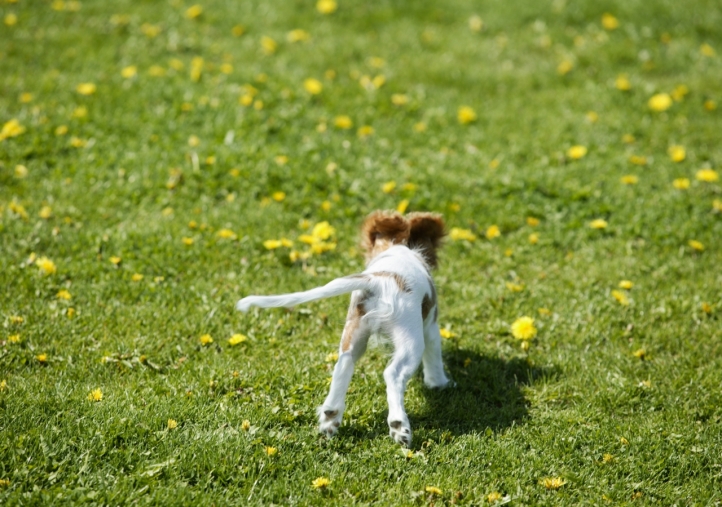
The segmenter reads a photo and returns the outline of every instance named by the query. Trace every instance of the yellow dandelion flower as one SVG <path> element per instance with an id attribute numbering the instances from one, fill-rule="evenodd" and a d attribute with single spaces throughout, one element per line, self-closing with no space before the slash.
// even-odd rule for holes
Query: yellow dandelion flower
<path id="1" fill-rule="evenodd" d="M 628 78 L 625 74 L 620 74 L 615 81 L 615 86 L 618 90 L 623 91 L 629 91 L 632 87 L 631 83 Z"/>
<path id="2" fill-rule="evenodd" d="M 190 237 L 182 237 L 182 243 L 187 246 L 190 246 L 194 244 L 194 239 Z"/>
<path id="3" fill-rule="evenodd" d="M 19 99 L 20 103 L 28 103 L 32 102 L 34 98 L 33 94 L 28 92 L 25 92 L 20 95 Z"/>
<path id="4" fill-rule="evenodd" d="M 476 237 L 470 230 L 466 229 L 462 229 L 457 227 L 453 227 L 449 234 L 452 240 L 456 241 L 458 240 L 475 241 Z"/>
<path id="5" fill-rule="evenodd" d="M 37 259 L 35 263 L 45 275 L 51 275 L 56 273 L 57 269 L 55 262 L 44 256 Z"/>
<path id="6" fill-rule="evenodd" d="M 84 106 L 80 106 L 76 108 L 72 111 L 71 117 L 74 118 L 83 118 L 87 117 L 88 113 L 88 108 Z"/>
<path id="7" fill-rule="evenodd" d="M 87 141 L 83 139 L 73 136 L 70 140 L 70 145 L 75 148 L 81 148 L 87 145 Z"/>
<path id="8" fill-rule="evenodd" d="M 148 70 L 148 74 L 153 77 L 164 77 L 166 74 L 166 69 L 159 65 L 152 65 Z M 194 67 L 191 72 L 192 72 L 192 77 L 193 81 L 198 81 L 200 75 L 197 76 L 193 73 Z"/>
<path id="9" fill-rule="evenodd" d="M 199 339 L 202 346 L 205 346 L 210 344 L 213 343 L 213 339 L 210 334 L 204 334 Z"/>
<path id="10" fill-rule="evenodd" d="M 22 134 L 26 131 L 26 128 L 20 124 L 18 120 L 13 118 L 5 123 L 0 131 L 0 142 L 8 138 L 12 137 L 16 137 Z"/>
<path id="11" fill-rule="evenodd" d="M 336 243 L 329 243 L 320 241 L 322 242 L 317 242 L 311 245 L 311 252 L 315 254 L 321 254 L 328 251 L 334 251 L 337 245 Z"/>
<path id="12" fill-rule="evenodd" d="M 249 420 L 243 420 L 241 424 L 241 428 L 243 431 L 247 431 L 250 429 L 251 425 Z"/>
<path id="13" fill-rule="evenodd" d="M 13 26 L 17 24 L 18 18 L 16 14 L 14 13 L 9 13 L 5 15 L 4 20 L 4 24 L 9 27 Z"/>
<path id="14" fill-rule="evenodd" d="M 326 200 L 321 203 L 321 209 L 326 212 L 330 211 L 332 207 L 332 203 L 330 201 Z"/>
<path id="15" fill-rule="evenodd" d="M 709 303 L 705 302 L 704 301 L 701 305 L 701 309 L 704 313 L 709 314 L 713 313 L 712 312 L 712 307 Z"/>
<path id="16" fill-rule="evenodd" d="M 396 209 L 399 213 L 404 214 L 408 207 L 410 203 L 409 199 L 404 199 L 398 204 Z"/>
<path id="17" fill-rule="evenodd" d="M 185 15 L 188 19 L 195 19 L 199 17 L 203 13 L 203 9 L 201 5 L 196 4 L 190 7 L 186 10 Z"/>
<path id="18" fill-rule="evenodd" d="M 315 225 L 312 231 L 312 237 L 322 240 L 326 240 L 335 234 L 335 230 L 326 220 Z"/>
<path id="19" fill-rule="evenodd" d="M 621 280 L 618 285 L 620 289 L 621 288 L 627 290 L 632 290 L 634 283 L 628 280 Z"/>
<path id="20" fill-rule="evenodd" d="M 315 489 L 322 489 L 328 487 L 331 483 L 331 482 L 328 478 L 324 477 L 318 477 L 312 481 L 312 487 Z"/>
<path id="21" fill-rule="evenodd" d="M 552 314 L 551 310 L 550 310 L 547 308 L 540 308 L 537 310 L 540 315 L 544 316 L 548 316 Z"/>
<path id="22" fill-rule="evenodd" d="M 562 76 L 568 74 L 573 68 L 573 63 L 569 60 L 562 60 L 557 67 L 557 73 Z"/>
<path id="23" fill-rule="evenodd" d="M 337 352 L 334 352 L 327 354 L 325 358 L 325 362 L 334 362 L 338 360 L 338 354 Z"/>
<path id="24" fill-rule="evenodd" d="M 323 89 L 322 83 L 318 80 L 314 78 L 306 78 L 303 83 L 304 88 L 308 93 L 312 95 L 316 95 L 321 93 Z"/>
<path id="25" fill-rule="evenodd" d="M 626 144 L 630 144 L 635 142 L 635 136 L 627 133 L 622 136 L 622 142 L 624 142 Z"/>
<path id="26" fill-rule="evenodd" d="M 362 126 L 358 129 L 357 134 L 360 138 L 365 138 L 370 136 L 374 134 L 374 128 L 368 125 L 363 125 L 365 126 Z"/>
<path id="27" fill-rule="evenodd" d="M 428 125 L 424 122 L 418 122 L 413 125 L 413 130 L 418 133 L 426 131 Z"/>
<path id="28" fill-rule="evenodd" d="M 42 364 L 48 363 L 47 362 L 48 358 L 47 354 L 43 353 L 40 354 L 36 356 L 36 360 Z"/>
<path id="29" fill-rule="evenodd" d="M 440 488 L 433 486 L 426 486 L 425 489 L 426 492 L 436 496 L 439 496 L 443 494 L 442 490 Z"/>
<path id="30" fill-rule="evenodd" d="M 266 446 L 265 449 L 266 454 L 270 457 L 274 456 L 278 453 L 278 449 L 276 447 L 270 446 Z"/>
<path id="31" fill-rule="evenodd" d="M 109 259 L 110 262 L 115 265 L 118 266 L 122 261 L 121 257 L 117 256 L 111 256 Z"/>
<path id="32" fill-rule="evenodd" d="M 530 244 L 534 245 L 538 243 L 539 239 L 539 235 L 537 233 L 533 233 L 529 235 L 528 240 Z"/>
<path id="33" fill-rule="evenodd" d="M 337 4 L 336 0 L 318 0 L 316 7 L 317 11 L 323 14 L 331 14 L 337 10 Z"/>
<path id="34" fill-rule="evenodd" d="M 639 349 L 635 351 L 631 354 L 636 358 L 642 360 L 644 360 L 646 356 L 646 350 L 644 349 Z"/>
<path id="35" fill-rule="evenodd" d="M 692 248 L 697 251 L 703 251 L 705 248 L 704 244 L 696 240 L 689 240 L 688 245 Z"/>
<path id="36" fill-rule="evenodd" d="M 672 99 L 669 94 L 665 93 L 660 93 L 651 97 L 648 102 L 648 107 L 653 111 L 657 112 L 661 112 L 665 111 L 671 107 L 672 103 Z"/>
<path id="37" fill-rule="evenodd" d="M 494 491 L 496 492 L 489 493 L 486 498 L 488 502 L 488 503 L 492 504 L 500 500 L 502 497 L 501 493 Z"/>
<path id="38" fill-rule="evenodd" d="M 341 115 L 334 118 L 334 126 L 337 128 L 347 130 L 353 128 L 353 122 L 349 116 Z"/>
<path id="39" fill-rule="evenodd" d="M 608 453 L 605 453 L 602 458 L 602 462 L 606 464 L 608 464 L 614 461 L 614 456 Z"/>
<path id="40" fill-rule="evenodd" d="M 95 93 L 97 89 L 96 85 L 93 83 L 87 82 L 89 83 L 82 83 L 78 84 L 76 88 L 76 92 L 82 95 L 87 95 L 85 96 L 91 95 Z"/>
<path id="41" fill-rule="evenodd" d="M 617 18 L 613 15 L 609 13 L 604 13 L 601 19 L 601 23 L 604 29 L 609 31 L 617 29 L 619 26 L 619 22 Z"/>
<path id="42" fill-rule="evenodd" d="M 242 334 L 233 334 L 230 339 L 229 337 L 228 343 L 232 346 L 234 346 L 244 342 L 247 340 L 247 336 L 246 336 Z"/>
<path id="43" fill-rule="evenodd" d="M 582 158 L 586 155 L 588 151 L 586 146 L 581 145 L 574 145 L 568 149 L 566 153 L 569 158 L 573 160 L 577 160 Z"/>
<path id="44" fill-rule="evenodd" d="M 121 71 L 121 76 L 126 79 L 134 78 L 137 74 L 137 67 L 133 65 L 132 65 L 124 67 Z"/>
<path id="45" fill-rule="evenodd" d="M 595 123 L 597 122 L 599 118 L 598 114 L 594 111 L 588 111 L 585 116 L 587 120 L 591 123 Z"/>
<path id="46" fill-rule="evenodd" d="M 234 240 L 238 237 L 237 236 L 234 232 L 229 229 L 225 228 L 223 228 L 217 232 L 217 236 L 220 238 L 225 239 L 229 239 Z"/>
<path id="47" fill-rule="evenodd" d="M 468 106 L 460 106 L 457 112 L 457 119 L 460 124 L 464 125 L 472 123 L 477 120 L 477 115 L 474 109 Z"/>
<path id="48" fill-rule="evenodd" d="M 487 228 L 487 229 L 485 233 L 486 238 L 490 240 L 501 236 L 501 232 L 498 226 L 496 225 L 492 225 Z"/>
<path id="49" fill-rule="evenodd" d="M 143 280 L 144 276 L 143 274 L 136 273 L 131 276 L 131 280 L 134 282 L 138 282 L 142 280 Z"/>
<path id="50" fill-rule="evenodd" d="M 65 125 L 59 125 L 55 130 L 54 132 L 56 136 L 62 136 L 67 134 L 69 130 L 67 126 Z"/>
<path id="51" fill-rule="evenodd" d="M 555 490 L 560 488 L 567 483 L 562 478 L 556 477 L 548 477 L 539 482 L 547 489 Z"/>
<path id="52" fill-rule="evenodd" d="M 628 306 L 630 302 L 628 297 L 626 293 L 616 290 L 612 290 L 611 294 L 615 300 L 619 302 L 620 304 L 624 306 Z"/>
<path id="53" fill-rule="evenodd" d="M 282 191 L 275 191 L 271 196 L 274 201 L 278 202 L 282 202 L 286 197 L 286 193 Z"/>
<path id="54" fill-rule="evenodd" d="M 396 105 L 397 106 L 401 106 L 405 105 L 409 103 L 409 99 L 408 95 L 402 94 L 392 94 L 391 99 L 392 104 Z"/>
<path id="55" fill-rule="evenodd" d="M 385 183 L 382 185 L 382 192 L 386 193 L 386 194 L 390 193 L 394 191 L 397 185 L 398 184 L 394 181 L 390 181 Z"/>
<path id="56" fill-rule="evenodd" d="M 1 382 L 0 380 L 0 392 L 5 391 L 7 388 L 7 382 L 4 378 Z M 0 481 L 0 486 L 1 486 L 8 485 L 4 483 L 4 481 Z"/>
<path id="57" fill-rule="evenodd" d="M 9 335 L 8 338 L 8 342 L 13 343 L 19 343 L 21 340 L 21 338 L 19 334 L 15 334 L 13 335 Z"/>
<path id="58" fill-rule="evenodd" d="M 706 168 L 705 169 L 701 169 L 697 172 L 695 176 L 697 180 L 705 182 L 715 182 L 719 180 L 719 176 L 717 172 L 712 169 Z"/>
<path id="59" fill-rule="evenodd" d="M 99 388 L 93 390 L 88 394 L 87 398 L 88 400 L 97 402 L 102 400 L 103 396 L 102 390 Z"/>
<path id="60" fill-rule="evenodd" d="M 684 100 L 685 96 L 689 94 L 689 89 L 687 85 L 682 84 L 675 87 L 671 94 L 672 99 L 678 102 Z"/>
<path id="61" fill-rule="evenodd" d="M 288 32 L 286 37 L 288 42 L 293 43 L 297 42 L 306 41 L 310 39 L 310 34 L 306 31 L 302 29 L 295 29 Z"/>
<path id="62" fill-rule="evenodd" d="M 538 226 L 540 224 L 540 220 L 537 218 L 530 216 L 529 215 L 526 219 L 526 222 L 528 226 L 534 227 Z"/>
<path id="63" fill-rule="evenodd" d="M 278 45 L 276 41 L 272 38 L 264 35 L 261 39 L 261 46 L 264 52 L 269 55 L 274 53 L 277 49 Z"/>
<path id="64" fill-rule="evenodd" d="M 75 316 L 76 312 L 77 311 L 73 308 L 68 308 L 66 314 L 68 318 L 72 318 Z"/>
<path id="65" fill-rule="evenodd" d="M 148 38 L 153 38 L 157 36 L 161 32 L 161 28 L 159 25 L 155 25 L 148 23 L 143 23 L 140 28 L 141 32 Z"/>
<path id="66" fill-rule="evenodd" d="M 639 179 L 636 175 L 626 175 L 621 178 L 621 182 L 624 184 L 629 185 L 634 185 L 638 183 Z"/>
<path id="67" fill-rule="evenodd" d="M 632 155 L 629 159 L 630 162 L 635 165 L 639 165 L 642 166 L 647 164 L 647 159 L 645 156 Z"/>
<path id="68" fill-rule="evenodd" d="M 280 240 L 267 240 L 263 242 L 263 246 L 267 249 L 271 250 L 279 248 L 283 245 L 282 244 Z"/>
<path id="69" fill-rule="evenodd" d="M 717 109 L 717 103 L 715 100 L 709 99 L 704 102 L 704 108 L 708 111 L 713 111 Z"/>
<path id="70" fill-rule="evenodd" d="M 238 37 L 242 36 L 245 32 L 246 31 L 244 26 L 240 25 L 235 25 L 232 29 L 232 34 L 233 36 Z"/>
<path id="71" fill-rule="evenodd" d="M 522 340 L 532 340 L 537 334 L 537 329 L 534 325 L 534 319 L 524 315 L 513 322 L 511 328 L 512 335 L 516 338 Z"/>
<path id="72" fill-rule="evenodd" d="M 293 241 L 290 240 L 286 238 L 281 238 L 280 242 L 283 247 L 289 248 L 293 246 Z"/>
<path id="73" fill-rule="evenodd" d="M 674 188 L 681 190 L 689 189 L 690 185 L 690 180 L 687 178 L 676 178 L 678 179 L 674 179 L 672 183 Z"/>
<path id="74" fill-rule="evenodd" d="M 70 300 L 72 297 L 69 291 L 65 289 L 61 289 L 56 295 L 57 298 L 65 300 Z"/>
<path id="75" fill-rule="evenodd" d="M 629 441 L 625 438 L 624 437 L 620 437 L 620 443 L 624 445 L 629 445 Z"/>
<path id="76" fill-rule="evenodd" d="M 705 56 L 707 57 L 711 57 L 715 56 L 715 51 L 713 47 L 706 43 L 703 43 L 700 47 L 700 53 Z"/>
<path id="77" fill-rule="evenodd" d="M 717 212 L 722 212 L 722 200 L 716 199 L 714 200 L 713 201 L 713 210 Z"/>
<path id="78" fill-rule="evenodd" d="M 589 223 L 589 227 L 593 229 L 603 229 L 607 228 L 608 224 L 607 220 L 601 219 L 596 219 Z"/>
<path id="79" fill-rule="evenodd" d="M 175 429 L 178 425 L 177 421 L 173 419 L 168 419 L 167 422 L 167 429 L 170 430 Z"/>
<path id="80" fill-rule="evenodd" d="M 25 321 L 24 317 L 20 316 L 13 315 L 9 317 L 9 319 L 10 323 L 16 325 L 23 324 Z"/>
<path id="81" fill-rule="evenodd" d="M 457 335 L 448 329 L 444 328 L 441 328 L 439 332 L 442 338 L 447 339 L 451 339 L 457 336 Z"/>

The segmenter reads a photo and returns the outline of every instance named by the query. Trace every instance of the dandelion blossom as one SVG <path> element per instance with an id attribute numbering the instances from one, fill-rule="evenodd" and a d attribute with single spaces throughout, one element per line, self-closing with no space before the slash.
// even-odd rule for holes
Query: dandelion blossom
<path id="1" fill-rule="evenodd" d="M 343 115 L 339 115 L 334 120 L 334 127 L 345 130 L 351 129 L 353 126 L 353 122 L 349 116 Z"/>
<path id="2" fill-rule="evenodd" d="M 649 99 L 648 103 L 648 107 L 653 111 L 657 112 L 661 112 L 665 111 L 671 107 L 672 103 L 672 99 L 669 94 L 665 93 L 661 93 L 653 96 Z"/>
<path id="3" fill-rule="evenodd" d="M 247 431 L 249 430 L 251 425 L 249 420 L 243 420 L 241 424 L 241 428 L 243 431 Z"/>
<path id="4" fill-rule="evenodd" d="M 305 79 L 303 84 L 304 88 L 309 94 L 313 95 L 317 95 L 321 93 L 323 89 L 322 83 L 318 80 L 314 78 Z"/>
<path id="5" fill-rule="evenodd" d="M 473 108 L 467 106 L 463 106 L 458 109 L 457 116 L 458 122 L 463 125 L 469 124 L 475 122 L 477 119 L 477 115 Z"/>
<path id="6" fill-rule="evenodd" d="M 461 240 L 471 241 L 475 241 L 476 237 L 470 230 L 453 227 L 449 234 L 452 240 L 456 241 Z"/>
<path id="7" fill-rule="evenodd" d="M 93 390 L 89 393 L 87 398 L 88 400 L 97 402 L 102 400 L 103 396 L 102 390 L 99 388 Z"/>
<path id="8" fill-rule="evenodd" d="M 524 316 L 517 319 L 511 326 L 512 335 L 516 338 L 522 340 L 532 340 L 537 334 L 537 329 L 534 325 L 534 319 L 528 316 Z"/>
<path id="9" fill-rule="evenodd" d="M 235 240 L 237 236 L 234 232 L 229 229 L 223 228 L 225 229 L 218 230 L 217 235 L 219 238 Z"/>
<path id="10" fill-rule="evenodd" d="M 684 147 L 677 145 L 673 145 L 668 148 L 668 154 L 670 158 L 673 162 L 680 162 L 686 159 L 686 151 Z"/>
<path id="11" fill-rule="evenodd" d="M 631 83 L 626 75 L 622 74 L 616 77 L 615 86 L 618 90 L 623 91 L 628 91 L 632 89 Z"/>
<path id="12" fill-rule="evenodd" d="M 97 88 L 94 83 L 79 83 L 76 88 L 77 93 L 88 96 L 88 95 L 92 95 L 96 92 Z"/>
<path id="13" fill-rule="evenodd" d="M 696 179 L 700 181 L 707 182 L 715 182 L 719 180 L 719 176 L 717 172 L 712 169 L 707 168 L 705 169 L 700 169 L 696 174 Z"/>
<path id="14" fill-rule="evenodd" d="M 270 446 L 266 446 L 265 449 L 266 454 L 270 457 L 274 456 L 278 453 L 278 449 L 276 447 Z"/>
<path id="15" fill-rule="evenodd" d="M 132 65 L 124 67 L 121 71 L 121 76 L 126 79 L 134 78 L 137 74 L 137 67 L 133 65 Z"/>
<path id="16" fill-rule="evenodd" d="M 445 328 L 444 329 L 440 329 L 439 334 L 440 332 L 441 337 L 445 339 L 451 339 L 457 336 L 456 334 L 449 330 Z"/>
<path id="17" fill-rule="evenodd" d="M 577 145 L 570 147 L 567 151 L 567 155 L 570 159 L 575 160 L 581 159 L 586 155 L 588 151 L 586 147 L 582 145 Z"/>
<path id="18" fill-rule="evenodd" d="M 601 19 L 601 23 L 604 29 L 610 31 L 617 29 L 619 26 L 619 22 L 617 18 L 613 15 L 609 13 L 604 13 Z"/>
<path id="19" fill-rule="evenodd" d="M 425 489 L 426 492 L 431 494 L 434 495 L 439 496 L 443 494 L 442 490 L 440 488 L 433 486 L 426 486 Z"/>
<path id="20" fill-rule="evenodd" d="M 47 354 L 43 353 L 40 354 L 36 356 L 36 360 L 42 364 L 46 364 L 48 359 Z"/>
<path id="21" fill-rule="evenodd" d="M 0 133 L 0 142 L 8 138 L 12 137 L 16 137 L 22 134 L 26 131 L 26 128 L 20 124 L 20 122 L 16 119 L 12 119 L 4 123 Z"/>
<path id="22" fill-rule="evenodd" d="M 631 290 L 633 286 L 633 282 L 632 282 L 628 280 L 623 280 L 618 283 L 619 288 L 621 288 L 627 290 Z"/>
<path id="23" fill-rule="evenodd" d="M 205 334 L 200 337 L 200 341 L 201 345 L 205 346 L 210 344 L 213 343 L 213 339 L 210 334 Z"/>
<path id="24" fill-rule="evenodd" d="M 197 19 L 203 13 L 203 9 L 201 5 L 196 4 L 190 7 L 186 10 L 185 15 L 188 19 Z"/>
<path id="25" fill-rule="evenodd" d="M 550 489 L 555 490 L 560 488 L 567 483 L 562 478 L 556 477 L 547 477 L 542 480 L 541 483 L 546 489 Z"/>
<path id="26" fill-rule="evenodd" d="M 630 302 L 628 297 L 626 293 L 617 290 L 613 290 L 611 293 L 614 299 L 620 304 L 624 306 L 628 306 Z"/>
<path id="27" fill-rule="evenodd" d="M 487 229 L 485 233 L 486 238 L 490 240 L 498 237 L 501 236 L 501 232 L 498 226 L 496 225 L 492 225 L 487 228 Z"/>
<path id="28" fill-rule="evenodd" d="M 321 489 L 325 488 L 329 486 L 331 482 L 328 478 L 324 477 L 318 477 L 312 481 L 312 487 L 315 489 Z"/>
<path id="29" fill-rule="evenodd" d="M 65 289 L 61 289 L 56 295 L 57 298 L 65 300 L 70 300 L 72 297 L 69 291 Z"/>
<path id="30" fill-rule="evenodd" d="M 674 180 L 673 179 L 672 185 L 673 183 L 673 187 L 679 190 L 685 190 L 689 188 L 690 186 L 690 180 L 687 178 L 678 178 Z"/>
<path id="31" fill-rule="evenodd" d="M 168 419 L 167 422 L 167 429 L 171 430 L 176 428 L 178 424 L 176 420 L 172 419 Z"/>
<path id="32" fill-rule="evenodd" d="M 697 251 L 703 251 L 705 248 L 704 244 L 696 240 L 690 240 L 688 243 L 690 247 Z"/>
<path id="33" fill-rule="evenodd" d="M 626 185 L 634 185 L 638 183 L 639 179 L 636 175 L 626 175 L 621 178 L 621 182 Z"/>
<path id="34" fill-rule="evenodd" d="M 336 0 L 318 0 L 316 7 L 317 11 L 322 14 L 331 14 L 337 10 L 337 4 Z"/>
<path id="35" fill-rule="evenodd" d="M 56 266 L 54 262 L 48 258 L 43 256 L 37 259 L 35 263 L 45 275 L 55 274 L 57 270 Z"/>
<path id="36" fill-rule="evenodd" d="M 593 229 L 603 229 L 607 228 L 608 224 L 609 223 L 605 220 L 600 218 L 601 219 L 596 219 L 589 223 L 589 227 Z"/>

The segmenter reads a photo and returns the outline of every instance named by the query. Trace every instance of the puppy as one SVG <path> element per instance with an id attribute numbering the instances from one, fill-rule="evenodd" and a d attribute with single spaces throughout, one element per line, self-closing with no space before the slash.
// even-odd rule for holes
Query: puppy
<path id="1" fill-rule="evenodd" d="M 432 388 L 442 388 L 450 385 L 442 363 L 436 291 L 430 272 L 437 264 L 437 250 L 445 233 L 444 223 L 440 215 L 431 213 L 412 213 L 405 217 L 395 212 L 375 211 L 367 217 L 362 228 L 362 244 L 367 260 L 366 271 L 336 279 L 326 285 L 303 292 L 272 296 L 248 296 L 237 302 L 236 309 L 246 312 L 253 306 L 266 307 L 286 307 L 351 292 L 351 302 L 341 339 L 338 360 L 334 370 L 329 394 L 318 411 L 320 431 L 328 436 L 335 435 L 342 421 L 346 395 L 356 362 L 366 350 L 369 337 L 375 333 L 388 337 L 394 346 L 392 359 L 384 371 L 389 409 L 388 422 L 391 437 L 400 444 L 410 446 L 412 438 L 411 428 L 404 406 L 404 395 L 407 383 L 422 361 L 425 385 Z"/>

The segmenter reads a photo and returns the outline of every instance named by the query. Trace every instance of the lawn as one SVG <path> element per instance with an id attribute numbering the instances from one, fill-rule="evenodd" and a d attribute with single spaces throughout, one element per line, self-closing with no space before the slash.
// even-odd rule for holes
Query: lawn
<path id="1" fill-rule="evenodd" d="M 717 1 L 378 0 L 158 1 L 0 0 L 0 505 L 150 504 L 163 505 L 718 505 L 722 503 L 722 48 L 722 12 Z M 356 369 L 340 434 L 332 440 L 317 434 L 315 410 L 326 394 L 349 298 L 322 300 L 292 310 L 233 310 L 240 296 L 305 290 L 363 269 L 357 231 L 364 216 L 375 209 L 443 212 L 449 232 L 436 273 L 445 365 L 458 386 L 441 392 L 425 389 L 419 373 L 410 381 L 405 402 L 415 435 L 411 449 L 400 448 L 388 436 L 383 370 L 390 352 L 381 345 L 369 350 Z M 511 326 L 523 316 L 534 320 L 526 339 L 516 338 Z"/>

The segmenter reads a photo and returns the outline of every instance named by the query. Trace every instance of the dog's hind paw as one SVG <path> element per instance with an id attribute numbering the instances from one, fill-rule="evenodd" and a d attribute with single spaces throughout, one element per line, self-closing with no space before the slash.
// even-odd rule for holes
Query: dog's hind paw
<path id="1" fill-rule="evenodd" d="M 252 304 L 252 297 L 247 297 L 238 301 L 235 306 L 235 309 L 245 313 L 246 312 L 251 308 Z"/>
<path id="2" fill-rule="evenodd" d="M 331 409 L 327 407 L 319 407 L 318 411 L 319 421 L 319 432 L 330 438 L 335 436 L 341 424 L 343 414 L 343 410 L 335 409 Z"/>
<path id="3" fill-rule="evenodd" d="M 389 422 L 390 436 L 398 443 L 406 447 L 411 447 L 412 435 L 411 428 L 409 423 L 397 420 Z"/>

